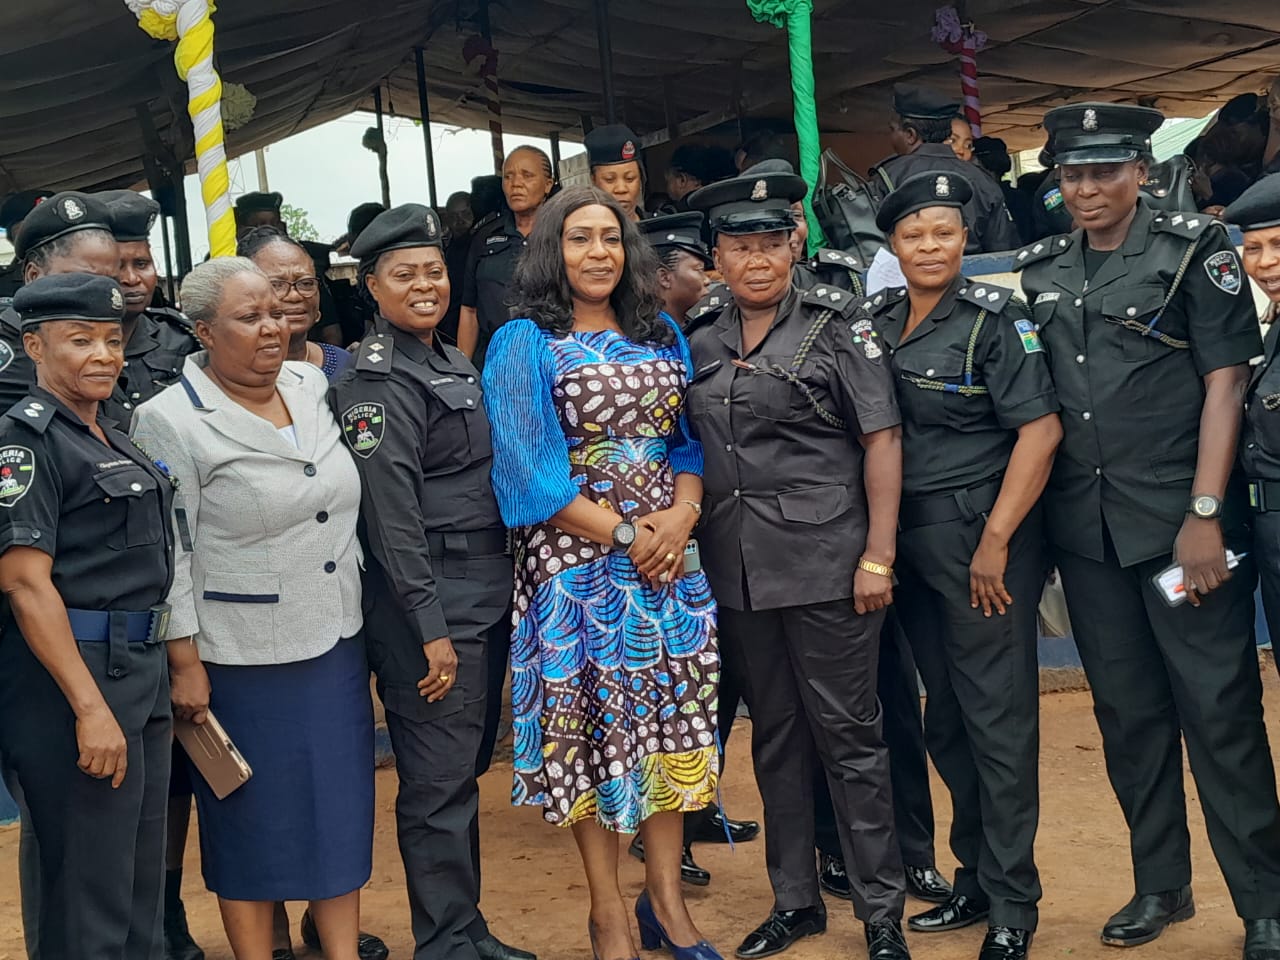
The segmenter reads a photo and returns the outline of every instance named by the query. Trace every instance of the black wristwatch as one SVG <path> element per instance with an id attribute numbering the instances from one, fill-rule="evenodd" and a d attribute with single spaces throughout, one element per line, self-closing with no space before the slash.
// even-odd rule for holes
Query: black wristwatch
<path id="1" fill-rule="evenodd" d="M 636 537 L 636 529 L 634 525 L 626 520 L 616 525 L 612 532 L 613 544 L 615 548 L 622 550 L 627 550 L 634 544 Z"/>
<path id="2" fill-rule="evenodd" d="M 1222 501 L 1217 497 L 1211 495 L 1203 494 L 1201 495 L 1193 495 L 1189 504 L 1187 512 L 1200 519 L 1216 519 L 1221 516 L 1223 507 Z"/>

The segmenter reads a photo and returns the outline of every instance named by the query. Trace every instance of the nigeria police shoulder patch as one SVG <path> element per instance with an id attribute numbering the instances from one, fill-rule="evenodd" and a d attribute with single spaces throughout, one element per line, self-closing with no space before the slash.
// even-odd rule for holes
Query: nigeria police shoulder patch
<path id="1" fill-rule="evenodd" d="M 879 338 L 872 321 L 866 318 L 860 318 L 851 324 L 852 341 L 854 345 L 859 346 L 867 359 L 878 363 L 883 352 L 878 342 Z"/>
<path id="2" fill-rule="evenodd" d="M 14 349 L 7 343 L 0 339 L 0 371 L 7 369 L 13 361 L 15 357 Z"/>
<path id="3" fill-rule="evenodd" d="M 1028 354 L 1043 352 L 1044 348 L 1038 334 L 1038 329 L 1032 321 L 1025 319 L 1019 319 L 1014 322 L 1015 330 L 1019 337 L 1024 352 Z"/>
<path id="4" fill-rule="evenodd" d="M 355 454 L 367 459 L 375 452 L 383 439 L 385 426 L 385 407 L 379 403 L 362 403 L 353 405 L 342 414 L 342 426 L 345 440 Z"/>
<path id="5" fill-rule="evenodd" d="M 35 460 L 32 450 L 21 446 L 11 445 L 0 448 L 0 508 L 11 508 L 30 490 L 35 478 Z"/>
<path id="6" fill-rule="evenodd" d="M 1238 295 L 1243 285 L 1243 276 L 1240 262 L 1234 250 L 1224 250 L 1213 254 L 1204 261 L 1204 267 L 1211 281 L 1220 289 L 1232 295 Z"/>

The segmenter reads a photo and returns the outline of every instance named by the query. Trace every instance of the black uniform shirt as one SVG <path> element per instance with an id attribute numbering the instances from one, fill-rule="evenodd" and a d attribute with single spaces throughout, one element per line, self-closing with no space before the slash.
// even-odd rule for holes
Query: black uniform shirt
<path id="1" fill-rule="evenodd" d="M 35 381 L 35 369 L 22 344 L 21 319 L 9 303 L 0 312 L 0 410 L 7 410 L 27 395 Z"/>
<path id="2" fill-rule="evenodd" d="M 910 154 L 891 158 L 882 164 L 883 172 L 895 187 L 916 174 L 934 171 L 963 175 L 973 186 L 973 196 L 964 207 L 964 220 L 970 231 L 966 250 L 966 254 L 1012 250 L 1021 243 L 1016 228 L 1005 205 L 1003 193 L 990 177 L 974 164 L 959 159 L 948 144 L 925 144 Z"/>
<path id="3" fill-rule="evenodd" d="M 187 319 L 177 311 L 168 309 L 150 309 L 141 316 L 125 348 L 125 365 L 111 398 L 103 405 L 105 414 L 123 425 L 131 421 L 134 409 L 180 379 L 185 357 L 202 348 Z"/>
<path id="4" fill-rule="evenodd" d="M 704 513 L 697 532 L 706 571 L 718 602 L 732 609 L 769 609 L 852 597 L 853 574 L 867 535 L 867 507 L 863 482 L 863 452 L 858 436 L 898 425 L 899 417 L 890 371 L 876 342 L 855 342 L 849 321 L 857 298 L 842 290 L 819 287 L 807 292 L 793 289 L 779 306 L 776 319 L 758 348 L 743 356 L 739 312 L 735 304 L 704 314 L 689 337 L 695 370 L 688 394 L 691 422 L 704 447 Z M 820 314 L 833 313 L 800 363 L 793 362 Z M 790 372 L 806 389 L 778 375 Z"/>
<path id="5" fill-rule="evenodd" d="M 1264 361 L 1253 370 L 1246 401 L 1241 440 L 1241 464 L 1249 478 L 1280 482 L 1280 364 L 1276 363 L 1277 352 L 1280 352 L 1280 322 L 1273 321 L 1265 339 Z"/>
<path id="6" fill-rule="evenodd" d="M 1214 370 L 1247 362 L 1262 350 L 1252 299 L 1237 255 L 1222 225 L 1205 215 L 1155 213 L 1141 200 L 1125 241 L 1087 282 L 1083 232 L 1042 240 L 1016 253 L 1015 261 L 1047 354 L 1062 411 L 1064 434 L 1046 494 L 1049 537 L 1059 547 L 1100 562 L 1103 558 L 1103 523 L 1124 567 L 1169 553 L 1185 517 L 1195 473 L 1204 395 L 1203 377 Z M 1225 526 L 1242 506 L 1234 487 L 1227 498 Z M 1163 304 L 1186 255 L 1184 276 L 1167 308 Z M 1136 330 L 1158 320 L 1152 336 Z"/>
<path id="7" fill-rule="evenodd" d="M 506 212 L 477 232 L 472 242 L 465 271 L 465 279 L 461 292 L 461 305 L 476 309 L 479 331 L 479 337 L 473 361 L 476 369 L 482 369 L 487 346 L 495 331 L 510 319 L 509 289 L 518 260 L 526 244 L 526 238 L 517 230 L 513 213 Z"/>
<path id="8" fill-rule="evenodd" d="M 362 530 L 366 548 L 366 608 L 372 615 L 369 630 L 371 661 L 379 676 L 397 682 L 415 682 L 423 676 L 421 644 L 449 635 L 425 534 L 499 529 L 502 525 L 490 478 L 492 459 L 490 432 L 476 370 L 457 349 L 436 342 L 431 347 L 378 318 L 374 330 L 361 344 L 355 364 L 330 389 L 329 400 L 359 469 L 362 483 Z M 398 628 L 387 627 L 387 616 Z"/>
<path id="9" fill-rule="evenodd" d="M 860 295 L 864 290 L 861 275 L 867 268 L 853 255 L 836 249 L 821 248 L 810 258 L 796 264 L 793 269 L 793 284 L 803 291 L 825 284 Z"/>
<path id="10" fill-rule="evenodd" d="M 907 497 L 930 495 L 970 488 L 1003 475 L 1020 426 L 1056 411 L 1059 407 L 1042 346 L 1024 304 L 1012 299 L 1013 291 L 987 283 L 974 283 L 959 276 L 939 303 L 904 342 L 902 335 L 911 308 L 906 289 L 887 290 L 864 302 L 855 322 L 870 317 L 889 352 L 903 419 L 903 495 Z M 984 314 L 970 353 L 971 340 L 979 315 Z"/>
<path id="11" fill-rule="evenodd" d="M 172 486 L 167 476 L 106 417 L 98 418 L 111 446 L 104 445 L 77 416 L 46 391 L 34 386 L 27 397 L 0 416 L 0 552 L 16 545 L 41 549 L 53 557 L 52 580 L 67 607 L 91 610 L 144 611 L 166 599 L 173 577 L 173 548 L 171 528 Z M 13 617 L 5 603 L 5 620 Z"/>

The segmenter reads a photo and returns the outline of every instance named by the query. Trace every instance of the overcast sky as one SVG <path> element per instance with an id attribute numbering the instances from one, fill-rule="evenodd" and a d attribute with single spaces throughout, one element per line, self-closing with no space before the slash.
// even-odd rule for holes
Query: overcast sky
<path id="1" fill-rule="evenodd" d="M 285 202 L 304 210 L 324 241 L 332 240 L 345 232 L 349 210 L 361 203 L 381 200 L 377 156 L 360 144 L 365 130 L 375 124 L 373 114 L 355 113 L 276 143 L 265 151 L 269 188 L 283 193 Z M 451 192 L 469 189 L 471 177 L 493 173 L 489 131 L 432 125 L 439 202 L 443 204 Z M 422 129 L 412 121 L 388 117 L 385 130 L 392 204 L 429 201 Z M 198 180 L 192 175 L 186 185 L 194 262 L 200 262 L 209 250 Z M 230 162 L 233 197 L 258 189 L 257 169 L 253 153 Z M 535 144 L 550 153 L 547 141 L 507 135 L 503 142 L 507 152 L 519 144 Z M 583 152 L 580 144 L 562 143 L 564 158 Z M 158 256 L 162 250 L 158 233 L 153 242 Z"/>

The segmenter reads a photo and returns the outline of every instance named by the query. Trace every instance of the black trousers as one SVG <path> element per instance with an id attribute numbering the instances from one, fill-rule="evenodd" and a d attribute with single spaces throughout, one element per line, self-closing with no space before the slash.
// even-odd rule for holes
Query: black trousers
<path id="1" fill-rule="evenodd" d="M 485 725 L 489 667 L 485 638 L 504 613 L 511 591 L 512 575 L 509 557 L 473 557 L 452 559 L 449 569 L 458 576 L 437 578 L 437 586 L 458 660 L 456 684 L 444 698 L 430 705 L 414 691 L 392 690 L 379 683 L 400 781 L 396 805 L 398 841 L 405 870 L 415 945 L 414 960 L 477 960 L 474 943 L 489 934 L 479 907 L 480 891 L 476 763 Z M 434 570 L 445 570 L 443 559 L 432 557 Z"/>
<path id="2" fill-rule="evenodd" d="M 852 889 L 855 914 L 864 922 L 901 919 L 904 899 L 903 868 L 894 829 L 888 755 L 881 734 L 875 679 L 883 614 L 856 616 L 851 598 L 836 601 L 765 611 L 720 610 L 720 633 L 737 669 L 753 722 L 752 751 L 757 782 L 764 804 L 766 859 L 777 910 L 798 909 L 822 904 L 814 863 L 815 834 L 812 782 L 819 763 L 827 776 Z"/>
<path id="3" fill-rule="evenodd" d="M 74 715 L 53 680 L 15 632 L 4 640 L 3 668 L 8 674 L 0 704 L 0 719 L 5 757 L 21 789 L 38 849 L 38 911 L 36 937 L 43 960 L 121 960 L 162 960 L 164 953 L 162 930 L 165 837 L 172 726 L 165 645 L 82 643 L 79 650 L 127 740 L 127 771 L 120 788 L 82 773 L 76 765 L 78 754 Z"/>
<path id="4" fill-rule="evenodd" d="M 1129 826 L 1136 892 L 1153 893 L 1190 883 L 1191 867 L 1183 781 L 1182 744 L 1184 737 L 1211 844 L 1241 918 L 1280 918 L 1280 817 L 1273 765 L 1263 718 L 1261 683 L 1252 633 L 1255 570 L 1252 556 L 1237 567 L 1231 580 L 1203 600 L 1202 606 L 1168 607 L 1151 584 L 1151 577 L 1172 563 L 1168 555 L 1121 568 L 1109 539 L 1101 563 L 1061 550 L 1056 555 L 1077 645 L 1091 686 L 1110 779 Z M 1238 552 L 1248 548 L 1243 540 L 1228 536 L 1228 545 Z"/>
<path id="5" fill-rule="evenodd" d="M 21 905 L 25 944 L 28 960 L 41 960 L 39 945 L 39 917 L 40 883 L 39 852 L 30 814 L 16 772 L 0 757 L 0 774 L 19 811 L 20 822 L 19 857 L 18 862 Z"/>
<path id="6" fill-rule="evenodd" d="M 1254 557 L 1259 574 L 1264 611 L 1274 650 L 1280 652 L 1280 510 L 1255 515 L 1253 524 L 1254 538 Z M 1280 658 L 1276 658 L 1276 664 L 1280 670 Z"/>
<path id="7" fill-rule="evenodd" d="M 1036 929 L 1041 888 L 1033 854 L 1038 822 L 1038 715 L 1037 607 L 1045 575 L 1041 512 L 1037 507 L 1011 538 L 1004 584 L 1014 601 L 1005 614 L 988 616 L 970 607 L 969 566 L 985 525 L 982 519 L 951 521 L 912 528 L 899 533 L 895 604 L 926 687 L 924 727 L 930 754 L 953 799 L 951 847 L 959 863 L 954 886 L 957 894 L 991 902 L 990 923 L 1028 930 Z"/>
<path id="8" fill-rule="evenodd" d="M 882 732 L 889 754 L 895 826 L 903 864 L 919 867 L 933 866 L 935 862 L 934 824 L 916 664 L 894 607 L 890 607 L 881 630 L 877 690 L 882 712 Z M 825 777 L 820 773 L 814 783 L 816 841 L 819 852 L 832 856 L 841 856 L 836 819 Z"/>

